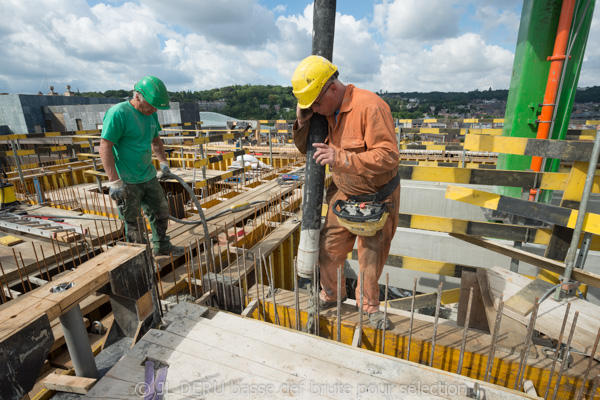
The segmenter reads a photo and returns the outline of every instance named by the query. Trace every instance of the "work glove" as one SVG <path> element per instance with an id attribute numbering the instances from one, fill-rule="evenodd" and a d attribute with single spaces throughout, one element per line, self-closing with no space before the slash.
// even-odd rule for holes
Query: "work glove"
<path id="1" fill-rule="evenodd" d="M 160 170 L 157 176 L 159 180 L 167 179 L 168 177 L 164 175 L 172 174 L 169 166 L 167 162 L 160 162 Z"/>
<path id="2" fill-rule="evenodd" d="M 125 196 L 125 186 L 124 182 L 120 179 L 118 179 L 118 180 L 110 182 L 109 183 L 109 195 L 112 199 L 116 201 L 120 200 L 124 200 Z"/>

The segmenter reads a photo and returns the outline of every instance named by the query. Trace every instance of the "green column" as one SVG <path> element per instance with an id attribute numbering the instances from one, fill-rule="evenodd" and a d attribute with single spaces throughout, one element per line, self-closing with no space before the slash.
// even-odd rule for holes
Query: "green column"
<path id="1" fill-rule="evenodd" d="M 547 58 L 552 55 L 561 8 L 562 0 L 525 0 L 523 6 L 510 87 L 502 136 L 535 138 L 537 131 L 537 120 L 540 112 L 546 86 L 550 64 Z M 552 139 L 564 139 L 566 134 L 592 18 L 595 0 L 589 0 L 588 9 L 583 13 L 588 0 L 577 0 L 570 41 L 575 30 L 580 28 L 573 46 L 557 107 L 556 120 L 552 134 Z M 497 168 L 509 170 L 530 170 L 531 157 L 506 154 L 499 154 Z M 496 193 L 521 198 L 521 189 L 509 187 L 498 187 Z M 559 160 L 547 160 L 545 171 L 558 171 Z M 541 197 L 541 201 L 550 202 L 551 192 L 545 192 Z"/>

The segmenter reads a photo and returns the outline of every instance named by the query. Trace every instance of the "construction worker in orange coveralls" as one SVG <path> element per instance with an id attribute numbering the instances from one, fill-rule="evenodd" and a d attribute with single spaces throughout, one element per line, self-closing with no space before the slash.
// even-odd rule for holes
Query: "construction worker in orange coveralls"
<path id="1" fill-rule="evenodd" d="M 337 305 L 337 268 L 342 268 L 341 292 L 344 299 L 346 292 L 343 266 L 348 254 L 353 249 L 357 236 L 341 225 L 332 211 L 337 199 L 361 201 L 367 195 L 379 192 L 392 193 L 382 201 L 387 204 L 389 215 L 382 228 L 373 236 L 358 236 L 358 257 L 360 272 L 356 292 L 357 304 L 360 304 L 360 277 L 364 271 L 363 312 L 368 315 L 372 325 L 380 329 L 391 325 L 380 309 L 380 290 L 378 282 L 388 255 L 392 239 L 398 226 L 400 190 L 398 171 L 399 154 L 393 119 L 388 105 L 378 95 L 350 84 L 344 85 L 338 78 L 337 67 L 321 56 L 309 56 L 299 64 L 292 78 L 293 91 L 298 101 L 297 116 L 293 129 L 295 146 L 305 155 L 310 119 L 314 112 L 324 115 L 328 123 L 328 135 L 324 143 L 313 144 L 317 149 L 314 155 L 316 162 L 322 165 L 328 164 L 334 182 L 328 187 L 326 198 L 328 210 L 325 222 L 320 234 L 320 245 L 319 258 L 321 285 L 319 308 L 324 309 Z"/>

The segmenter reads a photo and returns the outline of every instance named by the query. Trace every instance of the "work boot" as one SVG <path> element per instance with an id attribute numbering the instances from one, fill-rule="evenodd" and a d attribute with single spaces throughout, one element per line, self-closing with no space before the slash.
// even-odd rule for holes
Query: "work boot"
<path id="1" fill-rule="evenodd" d="M 369 320 L 371 324 L 371 325 L 378 329 L 383 329 L 385 324 L 385 330 L 390 329 L 391 321 L 385 316 L 383 311 L 378 310 L 372 313 L 368 313 L 364 312 L 369 316 Z"/>
<path id="2" fill-rule="evenodd" d="M 337 300 L 333 301 L 326 301 L 321 299 L 319 295 L 319 310 L 324 310 L 333 307 L 337 307 Z M 347 296 L 345 296 L 341 301 L 342 303 L 347 300 Z"/>
<path id="3" fill-rule="evenodd" d="M 156 256 L 168 256 L 173 255 L 173 257 L 177 257 L 183 255 L 185 251 L 185 248 L 181 246 L 171 246 L 170 248 L 161 250 L 153 249 L 153 255 Z"/>

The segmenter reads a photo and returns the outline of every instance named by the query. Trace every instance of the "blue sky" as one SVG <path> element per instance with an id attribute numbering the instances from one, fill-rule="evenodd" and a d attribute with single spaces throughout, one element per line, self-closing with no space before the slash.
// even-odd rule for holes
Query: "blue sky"
<path id="1" fill-rule="evenodd" d="M 236 84 L 261 84 L 290 85 L 290 78 L 297 63 L 311 52 L 312 6 L 311 1 L 253 0 L 2 0 L 0 21 L 0 92 L 21 93 L 47 92 L 50 84 L 61 93 L 68 84 L 73 90 L 102 91 L 110 89 L 129 89 L 142 76 L 152 74 L 162 78 L 170 90 L 202 90 Z M 338 66 L 342 81 L 375 91 L 463 91 L 488 88 L 505 89 L 509 86 L 523 1 L 513 0 L 338 0 L 333 62 Z M 600 13 L 596 10 L 580 79 L 580 86 L 600 85 Z"/>

